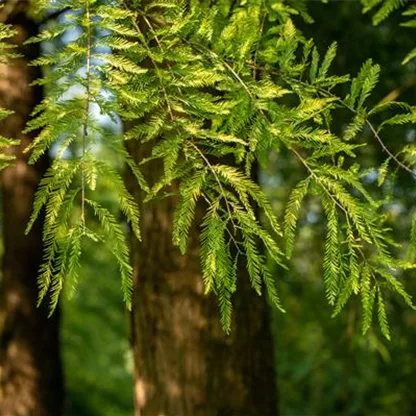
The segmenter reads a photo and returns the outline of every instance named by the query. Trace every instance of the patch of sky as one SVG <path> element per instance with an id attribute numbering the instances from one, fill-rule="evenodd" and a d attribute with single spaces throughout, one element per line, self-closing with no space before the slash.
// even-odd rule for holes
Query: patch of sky
<path id="1" fill-rule="evenodd" d="M 91 114 L 91 118 L 96 120 L 98 126 L 102 127 L 105 132 L 110 132 L 116 136 L 122 134 L 122 124 L 120 119 L 117 114 L 109 114 L 101 110 L 100 106 L 96 103 L 91 103 L 89 110 Z M 60 45 L 66 45 L 75 42 L 82 36 L 83 32 L 82 28 L 78 27 L 69 27 L 60 38 L 47 42 L 42 42 L 42 54 L 48 54 L 55 53 L 60 47 Z M 92 69 L 97 75 L 99 67 L 103 65 L 104 61 L 96 56 L 98 55 L 111 53 L 111 49 L 101 45 L 96 45 L 92 52 Z M 79 83 L 72 85 L 64 92 L 60 98 L 63 101 L 81 97 L 85 94 L 85 88 Z M 105 102 L 110 102 L 114 99 L 114 95 L 108 89 L 102 88 L 100 92 L 99 97 Z M 102 138 L 98 129 L 95 133 L 95 142 L 90 148 L 91 151 L 99 151 L 102 143 Z M 59 23 L 72 23 L 71 15 L 75 12 L 66 12 L 57 18 Z M 62 143 L 66 137 L 59 137 L 57 141 L 50 151 L 52 157 L 56 156 Z M 80 78 L 81 82 L 86 76 L 86 67 L 84 66 L 74 73 L 73 75 Z M 67 149 L 61 155 L 62 159 L 71 157 L 71 152 Z M 60 84 L 68 82 L 68 77 L 61 77 Z M 83 131 L 79 131 L 80 136 Z"/>
<path id="2" fill-rule="evenodd" d="M 370 184 L 376 182 L 379 176 L 379 169 L 373 169 L 367 173 L 362 179 L 364 184 Z"/>
<path id="3" fill-rule="evenodd" d="M 414 129 L 410 129 L 406 132 L 405 139 L 408 143 L 413 143 L 415 141 L 416 137 L 416 130 Z"/>
<path id="4" fill-rule="evenodd" d="M 319 221 L 319 215 L 318 217 L 317 213 L 312 212 L 308 212 L 306 216 L 306 219 L 307 223 L 312 224 L 317 224 Z"/>
<path id="5" fill-rule="evenodd" d="M 283 184 L 283 179 L 281 175 L 275 174 L 271 175 L 265 170 L 261 170 L 259 174 L 259 182 L 263 187 L 268 188 L 276 188 Z"/>

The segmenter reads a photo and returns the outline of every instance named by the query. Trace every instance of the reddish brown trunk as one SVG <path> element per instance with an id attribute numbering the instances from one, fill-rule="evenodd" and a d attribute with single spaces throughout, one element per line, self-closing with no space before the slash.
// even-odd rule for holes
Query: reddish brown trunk
<path id="1" fill-rule="evenodd" d="M 174 202 L 170 197 L 142 206 L 143 243 L 131 242 L 135 272 L 134 281 L 134 296 L 132 318 L 132 336 L 135 365 L 135 416 L 277 416 L 277 394 L 274 369 L 272 336 L 269 325 L 268 308 L 264 297 L 259 298 L 249 286 L 245 270 L 240 272 L 238 294 L 235 298 L 235 324 L 230 336 L 226 336 L 220 327 L 217 301 L 211 296 L 204 296 L 199 257 L 199 230 L 195 227 L 191 232 L 191 239 L 186 256 L 181 256 L 171 242 Z M 138 158 L 143 150 L 143 144 L 130 149 Z M 153 168 L 145 173 L 149 176 L 158 174 Z M 136 197 L 140 200 L 140 192 L 135 188 Z"/>
<path id="2" fill-rule="evenodd" d="M 15 40 L 24 56 L 10 64 L 0 66 L 0 104 L 16 113 L 0 124 L 0 133 L 7 137 L 20 138 L 22 145 L 9 150 L 18 158 L 13 166 L 3 171 L 0 178 L 3 202 L 3 234 L 4 244 L 3 271 L 1 292 L 0 351 L 0 416 L 58 416 L 62 413 L 63 393 L 63 386 L 59 346 L 59 313 L 48 319 L 46 307 L 36 309 L 37 287 L 36 278 L 41 256 L 41 230 L 39 222 L 28 236 L 23 235 L 31 211 L 34 193 L 47 165 L 46 158 L 35 166 L 28 166 L 26 156 L 21 153 L 33 137 L 23 134 L 22 130 L 33 108 L 41 100 L 41 91 L 28 85 L 40 74 L 32 67 L 28 67 L 28 61 L 39 53 L 37 46 L 21 47 L 22 43 L 29 37 L 36 33 L 36 25 L 26 15 L 27 1 L 16 2 L 7 22 L 14 25 L 18 32 Z"/>

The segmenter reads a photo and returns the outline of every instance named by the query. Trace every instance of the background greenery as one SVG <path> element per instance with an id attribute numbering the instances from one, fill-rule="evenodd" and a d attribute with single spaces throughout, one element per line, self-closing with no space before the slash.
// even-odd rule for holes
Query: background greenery
<path id="1" fill-rule="evenodd" d="M 416 408 L 416 361 L 414 354 L 416 347 L 416 315 L 396 297 L 389 298 L 387 305 L 394 336 L 390 343 L 380 337 L 377 328 L 362 337 L 359 325 L 358 305 L 351 302 L 339 317 L 330 320 L 331 309 L 324 301 L 321 260 L 325 235 L 324 219 L 316 201 L 310 199 L 304 210 L 291 271 L 276 275 L 287 314 L 275 313 L 273 326 L 276 340 L 276 355 L 281 414 L 286 416 L 305 415 L 413 415 Z M 124 309 L 116 265 L 107 250 L 97 252 L 88 246 L 84 256 L 84 268 L 75 297 L 71 300 L 65 300 L 62 336 L 68 393 L 68 416 L 126 416 L 132 414 L 132 364 L 128 346 L 129 329 L 128 315 Z M 308 8 L 316 23 L 306 24 L 299 19 L 297 23 L 308 37 L 313 37 L 322 54 L 333 40 L 338 40 L 338 54 L 332 71 L 338 74 L 357 73 L 363 62 L 370 57 L 382 67 L 381 79 L 373 96 L 374 104 L 390 94 L 396 99 L 416 104 L 416 60 L 406 66 L 401 65 L 402 59 L 415 43 L 414 31 L 399 26 L 400 13 L 395 14 L 377 28 L 372 25 L 370 16 L 361 14 L 361 4 L 357 1 L 335 1 L 327 3 L 309 2 Z M 389 209 L 391 220 L 399 224 L 399 235 L 404 244 L 402 250 L 407 250 L 406 243 L 416 190 L 414 177 L 404 172 L 398 172 L 394 187 L 389 182 L 381 190 L 374 185 L 373 191 L 390 198 Z M 290 190 L 301 175 L 299 168 L 282 154 L 270 154 L 268 169 L 262 173 L 262 181 L 273 201 L 277 213 L 281 215 Z M 412 142 L 416 139 L 416 131 L 396 127 L 385 134 L 385 142 L 392 151 L 401 147 L 405 141 Z M 362 140 L 369 143 L 365 153 L 369 165 L 378 165 L 383 157 L 382 151 L 369 131 L 364 131 Z M 407 287 L 410 293 L 416 293 L 416 282 L 410 273 Z M 101 197 L 108 201 L 115 200 L 115 196 L 109 192 Z M 337 122 L 342 130 L 343 121 L 341 116 Z M 368 182 L 374 181 L 369 174 Z"/>
<path id="2" fill-rule="evenodd" d="M 415 355 L 416 339 L 415 335 L 416 315 L 404 309 L 396 297 L 388 298 L 388 309 L 394 334 L 392 342 L 385 342 L 374 329 L 364 338 L 359 331 L 359 305 L 352 302 L 337 318 L 331 319 L 331 309 L 321 301 L 324 294 L 321 265 L 325 227 L 316 204 L 310 200 L 308 212 L 304 212 L 302 225 L 290 273 L 280 277 L 280 289 L 288 314 L 275 314 L 276 352 L 282 415 L 413 415 L 416 408 Z M 414 47 L 415 37 L 412 31 L 399 25 L 403 19 L 400 12 L 395 13 L 378 27 L 371 25 L 371 16 L 361 14 L 360 2 L 336 1 L 324 4 L 320 2 L 309 2 L 308 6 L 315 23 L 301 27 L 307 37 L 313 37 L 322 53 L 333 39 L 338 42 L 338 52 L 333 71 L 338 74 L 358 72 L 362 62 L 370 57 L 382 67 L 380 82 L 372 95 L 373 105 L 383 98 L 416 103 L 416 61 L 404 66 L 400 64 L 406 54 Z M 402 251 L 407 251 L 408 232 L 415 205 L 415 177 L 398 170 L 394 188 L 390 182 L 381 190 L 375 186 L 372 190 L 390 198 L 388 206 L 390 218 L 399 228 L 400 239 L 403 243 Z M 287 197 L 287 183 L 296 181 L 296 167 L 285 165 L 285 158 L 275 156 L 271 161 L 267 183 L 275 200 L 276 209 L 281 210 Z M 416 131 L 394 128 L 384 133 L 385 143 L 393 152 L 406 142 L 414 142 Z M 363 131 L 363 141 L 368 143 L 365 153 L 369 165 L 379 165 L 385 156 L 370 131 Z M 408 273 L 407 280 L 409 291 L 414 295 L 416 288 L 414 273 Z M 343 119 L 335 120 L 342 129 Z M 280 180 L 272 182 L 275 176 L 280 174 Z M 369 183 L 375 179 L 369 175 Z"/>

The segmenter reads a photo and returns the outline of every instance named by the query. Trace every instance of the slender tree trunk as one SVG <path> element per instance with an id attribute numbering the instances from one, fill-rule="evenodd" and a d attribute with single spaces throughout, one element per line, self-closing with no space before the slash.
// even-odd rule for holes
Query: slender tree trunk
<path id="1" fill-rule="evenodd" d="M 34 106 L 40 102 L 41 92 L 39 88 L 30 87 L 29 84 L 40 75 L 36 69 L 28 66 L 28 60 L 40 54 L 38 46 L 21 46 L 25 40 L 36 33 L 37 27 L 27 16 L 28 1 L 6 2 L 7 22 L 13 24 L 19 33 L 14 40 L 23 56 L 8 65 L 0 65 L 0 104 L 16 113 L 0 124 L 0 132 L 3 136 L 21 139 L 21 145 L 9 150 L 18 158 L 13 166 L 3 171 L 0 178 L 3 202 L 3 217 L 4 251 L 1 287 L 0 356 L 0 416 L 58 416 L 62 413 L 63 397 L 63 382 L 59 346 L 59 312 L 47 319 L 47 307 L 36 308 L 37 290 L 36 278 L 41 256 L 42 243 L 41 238 L 41 228 L 39 222 L 28 236 L 23 235 L 31 211 L 34 193 L 40 180 L 48 165 L 46 157 L 33 167 L 27 164 L 27 155 L 23 155 L 22 151 L 34 137 L 21 133 Z"/>
<path id="2" fill-rule="evenodd" d="M 204 296 L 199 257 L 199 232 L 196 226 L 191 231 L 191 238 L 187 254 L 183 257 L 171 243 L 172 227 L 172 216 L 175 202 L 171 197 L 142 205 L 142 220 L 143 244 L 132 239 L 132 253 L 134 265 L 134 295 L 132 317 L 132 337 L 135 366 L 135 378 L 134 387 L 136 416 L 277 416 L 277 394 L 274 369 L 272 336 L 269 325 L 268 307 L 264 297 L 259 298 L 249 286 L 249 279 L 244 270 L 240 271 L 238 293 L 235 299 L 235 323 L 230 336 L 225 335 L 219 323 L 219 312 L 216 299 L 211 296 Z M 130 151 L 139 159 L 146 146 L 131 144 Z M 129 183 L 139 201 L 143 198 L 131 177 Z M 153 165 L 145 174 L 150 178 L 157 179 L 158 172 Z"/>

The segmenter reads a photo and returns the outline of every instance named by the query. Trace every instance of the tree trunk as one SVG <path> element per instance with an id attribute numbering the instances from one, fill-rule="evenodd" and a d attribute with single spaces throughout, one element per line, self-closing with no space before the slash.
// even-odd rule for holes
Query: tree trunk
<path id="1" fill-rule="evenodd" d="M 59 312 L 47 319 L 47 307 L 36 308 L 37 292 L 37 274 L 42 252 L 41 225 L 39 221 L 28 237 L 23 233 L 31 212 L 34 194 L 40 179 L 47 168 L 48 162 L 46 157 L 33 167 L 27 164 L 27 155 L 23 155 L 22 151 L 34 137 L 21 133 L 34 106 L 40 102 L 41 90 L 28 85 L 41 74 L 37 69 L 28 66 L 28 61 L 40 54 L 38 45 L 21 46 L 27 38 L 36 34 L 37 26 L 27 16 L 28 1 L 6 2 L 6 3 L 6 8 L 2 11 L 8 13 L 7 23 L 13 24 L 18 33 L 14 41 L 19 47 L 19 52 L 24 56 L 7 65 L 0 65 L 0 105 L 16 112 L 0 124 L 0 135 L 21 139 L 21 145 L 8 150 L 17 157 L 14 166 L 3 170 L 0 179 L 3 202 L 3 215 L 4 251 L 1 287 L 0 344 L 0 415 L 5 416 L 58 416 L 62 413 L 63 401 L 63 382 L 59 346 Z"/>
<path id="2" fill-rule="evenodd" d="M 134 265 L 134 286 L 132 320 L 132 337 L 135 366 L 135 382 L 134 387 L 136 416 L 277 416 L 277 391 L 275 381 L 272 338 L 267 305 L 265 297 L 259 298 L 250 287 L 248 276 L 244 269 L 240 271 L 238 289 L 234 304 L 234 326 L 230 335 L 225 335 L 219 322 L 219 311 L 216 299 L 211 296 L 204 296 L 199 257 L 199 230 L 195 226 L 191 231 L 187 254 L 183 257 L 172 244 L 172 216 L 175 202 L 171 197 L 142 205 L 142 221 L 143 243 L 132 239 L 132 254 Z M 130 151 L 138 160 L 144 150 L 144 145 L 130 144 Z M 144 174 L 150 179 L 159 177 L 153 164 Z M 130 177 L 129 185 L 140 202 L 142 196 Z"/>

